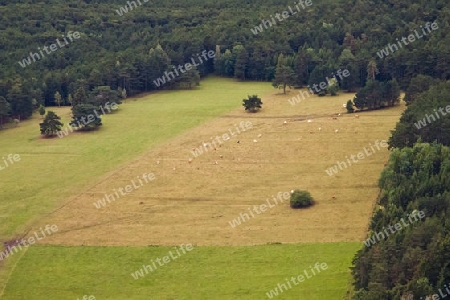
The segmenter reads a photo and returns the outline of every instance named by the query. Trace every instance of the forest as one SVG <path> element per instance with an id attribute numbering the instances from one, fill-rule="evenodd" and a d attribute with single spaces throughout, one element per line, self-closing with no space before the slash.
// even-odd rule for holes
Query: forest
<path id="1" fill-rule="evenodd" d="M 61 94 L 61 105 L 70 105 L 69 101 L 80 87 L 88 93 L 98 87 L 108 86 L 113 90 L 125 90 L 128 95 L 160 89 L 193 88 L 200 78 L 212 73 L 244 80 L 272 81 L 275 76 L 279 56 L 284 55 L 288 73 L 284 74 L 290 86 L 302 86 L 323 81 L 324 77 L 341 68 L 350 70 L 351 76 L 339 84 L 343 90 L 354 91 L 365 86 L 368 80 L 382 83 L 394 80 L 401 89 L 406 89 L 411 79 L 420 74 L 441 80 L 448 79 L 450 72 L 448 38 L 449 11 L 444 0 L 422 1 L 403 0 L 387 1 L 330 1 L 318 0 L 295 15 L 255 36 L 252 29 L 271 17 L 267 12 L 283 12 L 293 3 L 270 0 L 256 1 L 188 1 L 160 0 L 134 7 L 121 16 L 115 11 L 127 3 L 119 1 L 45 1 L 45 5 L 31 5 L 36 2 L 26 0 L 19 3 L 0 6 L 0 58 L 2 65 L 0 72 L 0 116 L 4 123 L 6 118 L 28 118 L 37 107 L 56 105 L 55 93 Z M 376 54 L 387 45 L 409 34 L 427 22 L 437 22 L 439 29 L 381 60 Z M 164 85 L 158 86 L 153 82 L 175 67 L 189 62 L 204 51 L 215 51 L 215 58 L 207 61 Z M 69 43 L 60 48 L 23 67 L 24 61 L 59 39 L 61 43 L 65 39 Z M 79 33 L 79 39 L 68 40 L 69 33 Z M 363 109 L 372 105 L 356 102 L 356 107 Z M 5 108 L 7 101 L 11 106 L 9 110 Z"/>
<path id="2" fill-rule="evenodd" d="M 429 76 L 417 75 L 406 89 L 405 99 L 407 106 L 389 140 L 389 147 L 392 151 L 388 163 L 379 180 L 380 193 L 377 206 L 369 227 L 369 238 L 374 238 L 376 234 L 421 210 L 427 216 L 423 221 L 412 224 L 392 237 L 371 247 L 364 247 L 354 258 L 352 271 L 355 281 L 354 285 L 357 292 L 353 299 L 442 299 L 446 295 L 450 295 L 446 291 L 450 282 L 450 224 L 447 217 L 450 211 L 450 118 L 444 109 L 450 108 L 450 89 L 449 82 L 442 82 Z"/>
<path id="3" fill-rule="evenodd" d="M 357 292 L 353 299 L 421 299 L 436 294 L 441 290 L 445 291 L 446 284 L 450 284 L 450 228 L 447 216 L 450 212 L 450 148 L 441 144 L 416 143 L 412 148 L 408 147 L 401 149 L 396 148 L 391 154 L 388 165 L 382 174 L 379 182 L 380 192 L 379 205 L 374 213 L 370 226 L 369 237 L 397 223 L 402 219 L 407 219 L 417 211 L 423 211 L 425 218 L 420 221 L 408 224 L 406 228 L 398 232 L 393 236 L 370 247 L 364 247 L 355 257 L 352 272 L 355 279 L 355 288 Z"/>

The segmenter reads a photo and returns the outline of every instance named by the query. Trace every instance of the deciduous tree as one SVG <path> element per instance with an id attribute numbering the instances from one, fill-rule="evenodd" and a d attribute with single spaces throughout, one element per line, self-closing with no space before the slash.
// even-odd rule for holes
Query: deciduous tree
<path id="1" fill-rule="evenodd" d="M 57 91 L 54 96 L 55 102 L 58 106 L 61 106 L 62 100 L 61 94 Z"/>

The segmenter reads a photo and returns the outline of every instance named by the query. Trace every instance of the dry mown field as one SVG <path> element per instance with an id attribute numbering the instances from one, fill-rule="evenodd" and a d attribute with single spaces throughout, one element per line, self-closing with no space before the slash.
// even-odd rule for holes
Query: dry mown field
<path id="1" fill-rule="evenodd" d="M 272 94 L 263 98 L 263 110 L 255 114 L 245 113 L 242 108 L 188 131 L 165 144 L 150 150 L 124 167 L 104 176 L 101 182 L 90 189 L 68 200 L 67 204 L 41 220 L 30 232 L 46 224 L 58 224 L 59 232 L 45 239 L 45 243 L 71 245 L 175 245 L 183 243 L 202 245 L 248 245 L 275 242 L 289 243 L 310 242 L 361 241 L 365 236 L 367 226 L 378 191 L 377 181 L 389 154 L 386 147 L 333 176 L 326 175 L 325 170 L 340 161 L 346 161 L 345 156 L 355 155 L 377 140 L 387 140 L 404 107 L 360 113 L 358 118 L 346 112 L 342 105 L 354 95 L 344 94 L 334 97 L 311 97 L 292 107 L 286 100 L 295 95 L 295 90 L 288 95 Z M 309 191 L 317 201 L 317 205 L 305 210 L 291 210 L 287 201 L 262 213 L 234 228 L 228 223 L 252 206 L 266 203 L 266 199 L 280 192 L 286 192 L 293 189 L 304 189 Z M 101 199 L 105 193 L 112 194 L 114 189 L 123 188 L 138 176 L 152 172 L 156 175 L 155 180 L 99 209 L 92 204 Z M 227 140 L 215 151 L 211 150 L 188 162 L 192 155 L 191 151 L 217 135 L 221 136 L 231 130 L 236 133 L 235 125 L 242 121 L 251 121 L 254 127 Z M 342 112 L 336 121 L 331 117 Z"/>

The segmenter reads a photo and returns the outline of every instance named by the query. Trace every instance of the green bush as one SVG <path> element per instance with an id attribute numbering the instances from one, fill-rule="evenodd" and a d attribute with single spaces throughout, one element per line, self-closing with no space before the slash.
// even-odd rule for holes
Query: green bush
<path id="1" fill-rule="evenodd" d="M 257 95 L 252 95 L 254 96 L 248 96 L 248 99 L 243 99 L 243 105 L 245 108 L 245 110 L 253 113 L 257 112 L 258 109 L 262 108 L 262 104 L 263 104 L 261 100 Z"/>
<path id="2" fill-rule="evenodd" d="M 346 103 L 346 108 L 348 113 L 353 113 L 355 110 L 353 106 L 353 104 L 352 100 L 348 100 L 347 105 Z"/>
<path id="3" fill-rule="evenodd" d="M 301 208 L 308 207 L 314 204 L 314 200 L 311 195 L 308 191 L 295 190 L 291 195 L 290 202 L 290 207 L 293 208 Z"/>

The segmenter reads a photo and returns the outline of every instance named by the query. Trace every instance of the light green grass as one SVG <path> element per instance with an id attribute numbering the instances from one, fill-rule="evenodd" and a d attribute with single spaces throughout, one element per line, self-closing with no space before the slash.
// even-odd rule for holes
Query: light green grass
<path id="1" fill-rule="evenodd" d="M 191 91 L 166 91 L 140 98 L 136 101 L 129 99 L 120 108 L 118 112 L 103 117 L 103 125 L 99 131 L 87 133 L 71 133 L 64 138 L 46 139 L 40 138 L 39 130 L 40 116 L 36 113 L 32 119 L 23 122 L 16 128 L 0 131 L 0 158 L 9 154 L 19 154 L 22 160 L 0 171 L 0 239 L 4 240 L 14 237 L 25 231 L 32 221 L 49 212 L 77 193 L 95 183 L 99 176 L 118 168 L 153 146 L 160 144 L 176 136 L 187 129 L 192 128 L 240 106 L 249 93 L 262 95 L 273 90 L 270 83 L 250 82 L 242 83 L 229 79 L 210 77 L 202 81 L 201 86 Z M 66 125 L 71 117 L 70 108 L 56 108 L 46 108 L 52 110 L 62 117 Z"/>
<path id="2" fill-rule="evenodd" d="M 73 247 L 51 246 L 31 246 L 17 266 L 2 298 L 6 300 L 31 299 L 35 300 L 70 299 L 81 299 L 83 295 L 93 295 L 98 299 L 162 299 L 269 299 L 266 294 L 280 283 L 285 283 L 285 278 L 297 277 L 306 270 L 311 274 L 310 267 L 317 263 L 327 263 L 328 269 L 297 285 L 291 284 L 293 288 L 280 294 L 276 299 L 336 300 L 344 298 L 348 284 L 351 260 L 355 252 L 361 247 L 361 243 L 317 243 L 310 244 L 270 245 L 242 247 L 199 247 L 160 267 L 142 278 L 135 280 L 130 274 L 158 258 L 163 258 L 174 247 Z"/>

